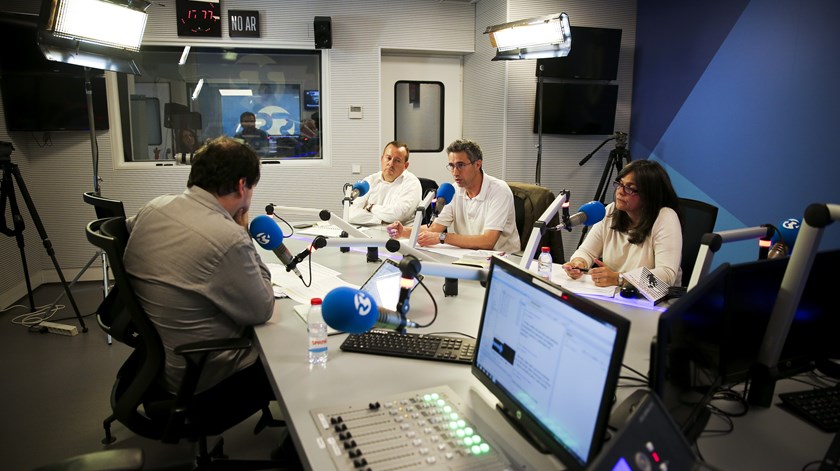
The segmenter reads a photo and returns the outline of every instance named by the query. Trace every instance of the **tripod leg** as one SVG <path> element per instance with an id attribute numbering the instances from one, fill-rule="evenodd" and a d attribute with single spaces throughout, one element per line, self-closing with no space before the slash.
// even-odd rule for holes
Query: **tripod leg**
<path id="1" fill-rule="evenodd" d="M 4 234 L 15 237 L 19 248 L 31 311 L 32 313 L 36 310 L 31 282 L 29 274 L 25 251 L 25 240 L 23 234 L 25 225 L 17 203 L 15 194 L 12 184 L 10 169 L 4 166 L 3 171 L 2 180 L 0 180 L 0 214 L 3 224 L 2 230 Z M 12 224 L 11 229 L 6 226 L 5 211 L 7 201 L 9 202 Z"/>
<path id="2" fill-rule="evenodd" d="M 49 255 L 66 294 L 75 312 L 78 321 L 83 332 L 87 332 L 87 328 L 81 315 L 77 305 L 59 265 L 51 242 L 48 236 L 25 184 L 18 167 L 13 164 L 11 170 L 18 185 L 18 189 L 23 197 L 38 232 L 42 240 L 48 255 Z"/>

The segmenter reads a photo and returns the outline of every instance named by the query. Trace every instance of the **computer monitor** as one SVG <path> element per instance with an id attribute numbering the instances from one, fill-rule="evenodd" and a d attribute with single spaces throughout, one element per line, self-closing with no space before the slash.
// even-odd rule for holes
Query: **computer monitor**
<path id="1" fill-rule="evenodd" d="M 493 257 L 490 267 L 472 372 L 500 401 L 498 407 L 515 427 L 543 452 L 555 454 L 569 469 L 584 469 L 597 454 L 605 436 L 612 400 L 614 395 L 629 330 L 629 321 L 590 301 L 572 294 L 501 258 Z"/>
<path id="2" fill-rule="evenodd" d="M 789 259 L 789 257 L 730 265 L 723 264 L 700 281 L 698 285 L 671 306 L 660 318 L 655 344 L 651 357 L 651 388 L 659 394 L 667 405 L 674 406 L 679 402 L 669 391 L 683 391 L 707 387 L 716 380 L 723 384 L 733 384 L 747 379 L 755 362 Z M 779 363 L 780 376 L 787 376 L 812 369 L 817 361 L 840 356 L 840 343 L 837 338 L 840 331 L 840 318 L 832 309 L 834 297 L 825 280 L 835 279 L 836 268 L 840 262 L 840 249 L 817 253 L 792 324 L 784 343 Z M 672 412 L 680 425 L 680 414 Z"/>

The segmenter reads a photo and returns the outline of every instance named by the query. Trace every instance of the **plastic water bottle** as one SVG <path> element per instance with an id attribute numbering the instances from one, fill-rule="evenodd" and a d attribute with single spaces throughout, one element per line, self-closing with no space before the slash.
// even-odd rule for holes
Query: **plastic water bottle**
<path id="1" fill-rule="evenodd" d="M 550 247 L 542 247 L 541 252 L 538 258 L 538 275 L 543 278 L 549 281 L 551 280 L 552 267 L 553 261 L 550 251 Z"/>
<path id="2" fill-rule="evenodd" d="M 308 338 L 309 338 L 308 353 L 308 359 L 310 364 L 322 364 L 326 362 L 328 357 L 327 332 L 327 326 L 323 319 L 322 310 L 322 298 L 312 298 L 310 308 L 307 314 Z"/>

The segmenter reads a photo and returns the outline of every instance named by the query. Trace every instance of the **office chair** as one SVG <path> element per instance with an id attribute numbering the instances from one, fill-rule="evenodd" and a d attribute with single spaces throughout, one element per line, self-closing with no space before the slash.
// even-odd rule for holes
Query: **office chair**
<path id="1" fill-rule="evenodd" d="M 83 193 L 83 200 L 94 207 L 97 219 L 116 217 L 126 217 L 122 201 L 105 198 L 95 192 L 92 191 Z M 103 251 L 99 250 L 87 263 L 71 283 L 72 287 L 75 283 L 97 258 L 101 257 L 102 262 L 103 282 L 103 289 L 104 297 L 107 297 L 110 287 L 110 282 L 108 270 L 108 259 Z M 107 344 L 112 345 L 112 339 L 110 335 L 107 338 Z"/>
<path id="2" fill-rule="evenodd" d="M 429 191 L 436 192 L 439 187 L 435 180 L 421 177 L 417 177 L 420 181 L 422 190 L 421 194 L 421 198 L 425 197 Z M 426 210 L 422 222 L 424 224 L 428 224 L 431 219 L 433 211 L 430 205 Z"/>
<path id="3" fill-rule="evenodd" d="M 718 212 L 718 207 L 701 201 L 679 197 L 679 206 L 683 240 L 681 264 L 682 272 L 682 286 L 688 286 L 693 271 L 700 247 L 700 241 L 704 234 L 713 232 Z"/>
<path id="4" fill-rule="evenodd" d="M 176 394 L 172 394 L 159 385 L 163 374 L 165 355 L 163 344 L 153 324 L 146 314 L 134 293 L 123 263 L 123 257 L 129 234 L 123 217 L 94 220 L 87 225 L 86 232 L 88 241 L 105 252 L 109 259 L 116 285 L 97 310 L 97 320 L 112 337 L 134 349 L 119 371 L 111 393 L 111 405 L 113 414 L 104 421 L 105 437 L 103 443 L 113 442 L 114 438 L 110 432 L 110 424 L 116 419 L 137 435 L 167 443 L 176 443 L 183 439 L 198 442 L 197 469 L 274 469 L 286 465 L 281 461 L 238 461 L 215 458 L 223 457 L 222 439 L 209 451 L 206 436 L 219 435 L 262 409 L 263 414 L 255 430 L 256 434 L 265 426 L 285 425 L 271 417 L 267 400 L 262 404 L 250 404 L 235 397 L 221 397 L 198 404 L 195 391 L 205 360 L 210 353 L 227 350 L 246 349 L 251 347 L 251 340 L 244 338 L 218 339 L 177 346 L 175 353 L 184 356 L 187 362 L 187 370 Z M 212 396 L 214 387 L 200 393 L 206 399 L 208 394 Z"/>
<path id="5" fill-rule="evenodd" d="M 514 196 L 514 207 L 516 215 L 516 223 L 520 238 L 520 250 L 524 250 L 530 237 L 534 224 L 555 199 L 555 195 L 547 188 L 533 184 L 514 182 L 507 182 Z M 550 252 L 555 263 L 563 263 L 565 259 L 561 232 L 548 232 L 542 236 L 541 245 L 550 247 Z M 560 223 L 559 215 L 555 215 L 547 224 L 554 227 Z M 538 250 L 536 255 L 540 254 Z"/>

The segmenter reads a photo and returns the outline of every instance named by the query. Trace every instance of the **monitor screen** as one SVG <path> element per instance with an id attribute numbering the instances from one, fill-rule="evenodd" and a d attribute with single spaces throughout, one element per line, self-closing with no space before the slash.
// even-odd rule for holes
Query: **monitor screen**
<path id="1" fill-rule="evenodd" d="M 699 284 L 675 303 L 660 317 L 655 352 L 651 357 L 651 388 L 662 395 L 669 384 L 679 385 L 683 388 L 700 387 L 717 379 L 724 384 L 731 384 L 746 380 L 754 364 L 790 258 L 770 259 L 732 265 L 724 264 L 702 279 Z M 840 356 L 840 342 L 835 341 L 840 328 L 840 318 L 832 310 L 834 299 L 822 280 L 833 279 L 840 260 L 840 249 L 817 253 L 780 358 L 779 367 L 782 375 L 809 369 L 816 361 Z"/>
<path id="2" fill-rule="evenodd" d="M 402 273 L 397 262 L 390 259 L 385 259 L 371 277 L 362 285 L 360 289 L 370 294 L 378 306 L 393 311 L 397 310 L 398 301 L 401 289 L 400 282 Z M 418 274 L 414 279 L 412 289 L 413 290 L 424 276 Z"/>
<path id="3" fill-rule="evenodd" d="M 318 110 L 320 103 L 320 94 L 319 90 L 305 90 L 304 95 L 304 108 L 307 110 Z"/>
<path id="4" fill-rule="evenodd" d="M 565 134 L 598 135 L 612 134 L 614 129 L 618 92 L 618 85 L 583 83 L 543 83 L 543 94 L 546 98 L 543 102 L 542 119 L 542 133 L 547 134 Z M 534 125 L 534 132 L 538 133 L 539 113 L 538 106 L 540 98 L 539 86 L 538 84 L 536 99 Z"/>
<path id="5" fill-rule="evenodd" d="M 6 124 L 9 131 L 89 131 L 90 127 L 88 112 L 85 79 L 83 75 L 49 72 L 45 71 L 38 73 L 4 74 L 0 80 Z M 100 73 L 89 78 L 91 82 L 94 125 L 95 130 L 109 130 L 108 110 L 104 76 Z"/>
<path id="6" fill-rule="evenodd" d="M 542 59 L 537 60 L 537 75 L 540 75 L 540 66 L 542 66 L 542 76 L 549 77 L 572 79 L 615 80 L 617 76 L 622 33 L 621 29 L 598 28 L 571 26 L 572 48 L 566 57 Z"/>
<path id="7" fill-rule="evenodd" d="M 571 469 L 583 469 L 599 451 L 604 435 L 629 330 L 629 321 L 590 301 L 576 296 L 503 259 L 494 257 L 491 262 L 472 372 L 499 399 L 502 411 L 512 424 L 540 448 L 555 455 Z"/>

